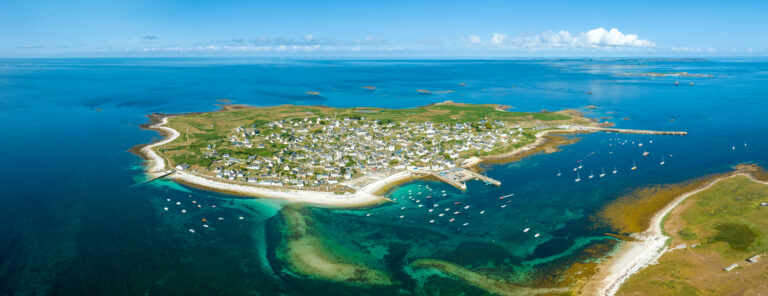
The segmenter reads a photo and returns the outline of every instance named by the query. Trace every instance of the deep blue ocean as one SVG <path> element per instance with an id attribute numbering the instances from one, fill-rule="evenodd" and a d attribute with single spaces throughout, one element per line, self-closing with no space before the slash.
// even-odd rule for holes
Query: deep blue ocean
<path id="1" fill-rule="evenodd" d="M 0 60 L 0 295 L 363 295 L 483 293 L 458 281 L 434 277 L 416 279 L 406 265 L 419 258 L 443 259 L 470 268 L 497 268 L 506 270 L 514 280 L 524 284 L 539 266 L 565 261 L 589 244 L 611 239 L 589 218 L 608 202 L 641 186 L 678 182 L 728 169 L 742 162 L 768 165 L 768 59 L 696 59 L 386 60 L 232 59 L 62 59 Z M 437 182 L 416 180 L 389 191 L 388 195 L 399 202 L 364 210 L 312 209 L 313 218 L 333 244 L 358 253 L 362 261 L 393 274 L 401 284 L 384 290 L 353 287 L 286 273 L 274 257 L 278 234 L 273 218 L 282 205 L 275 201 L 240 198 L 184 187 L 165 180 L 135 187 L 144 177 L 141 159 L 127 151 L 133 146 L 159 139 L 157 132 L 139 129 L 149 114 L 215 111 L 222 100 L 257 106 L 289 104 L 407 108 L 448 100 L 467 103 L 495 103 L 513 106 L 515 111 L 578 109 L 589 117 L 604 118 L 622 128 L 688 131 L 688 136 L 657 136 L 597 133 L 577 136 L 580 140 L 556 153 L 531 156 L 514 163 L 482 166 L 487 175 L 503 182 L 499 187 L 470 181 L 466 193 Z M 439 210 L 431 213 L 408 198 L 408 191 L 434 195 Z M 655 77 L 618 75 L 619 73 L 686 72 L 714 77 Z M 463 211 L 452 224 L 436 215 L 445 208 Z M 184 201 L 187 213 L 162 210 L 170 201 Z M 201 218 L 223 217 L 202 231 Z M 455 91 L 450 93 L 421 94 L 418 89 Z M 579 160 L 581 182 L 573 182 Z M 190 198 L 203 207 L 191 206 Z M 361 87 L 376 86 L 375 92 Z M 201 229 L 192 235 L 188 228 Z"/>

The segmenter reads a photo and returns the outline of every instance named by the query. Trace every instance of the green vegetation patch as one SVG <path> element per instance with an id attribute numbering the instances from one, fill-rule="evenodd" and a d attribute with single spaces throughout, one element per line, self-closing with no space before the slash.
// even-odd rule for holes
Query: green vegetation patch
<path id="1" fill-rule="evenodd" d="M 718 234 L 711 238 L 710 241 L 718 241 L 727 242 L 732 248 L 740 250 L 745 250 L 754 243 L 757 237 L 756 233 L 751 230 L 748 226 L 743 224 L 728 223 L 726 224 L 717 225 Z"/>

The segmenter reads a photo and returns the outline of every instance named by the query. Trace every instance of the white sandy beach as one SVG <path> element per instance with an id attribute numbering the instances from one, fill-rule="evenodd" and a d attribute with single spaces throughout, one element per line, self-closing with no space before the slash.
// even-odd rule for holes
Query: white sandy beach
<path id="1" fill-rule="evenodd" d="M 411 178 L 411 174 L 404 172 L 396 173 L 370 183 L 351 194 L 338 194 L 327 192 L 287 189 L 276 189 L 223 182 L 184 171 L 177 171 L 167 177 L 168 178 L 214 190 L 224 191 L 240 195 L 268 198 L 282 199 L 290 202 L 305 203 L 322 206 L 339 207 L 358 207 L 374 205 L 389 200 L 384 197 L 374 194 L 392 184 Z M 147 173 L 153 176 L 159 176 L 171 170 L 162 156 L 152 149 L 171 142 L 180 136 L 179 132 L 165 125 L 168 121 L 168 117 L 164 117 L 160 122 L 150 127 L 152 129 L 164 131 L 169 135 L 161 141 L 143 147 L 140 151 L 148 158 Z"/>
<path id="2" fill-rule="evenodd" d="M 652 218 L 649 229 L 640 234 L 632 235 L 639 241 L 623 242 L 616 254 L 605 263 L 604 269 L 606 269 L 602 277 L 597 277 L 599 281 L 596 285 L 597 294 L 602 296 L 615 295 L 623 283 L 631 276 L 647 266 L 657 263 L 657 261 L 667 250 L 666 242 L 668 237 L 664 235 L 662 228 L 662 222 L 664 218 L 669 212 L 686 199 L 691 196 L 708 189 L 718 182 L 739 175 L 747 175 L 745 174 L 732 174 L 712 180 L 706 185 L 695 190 L 686 193 L 678 197 L 666 206 Z"/>

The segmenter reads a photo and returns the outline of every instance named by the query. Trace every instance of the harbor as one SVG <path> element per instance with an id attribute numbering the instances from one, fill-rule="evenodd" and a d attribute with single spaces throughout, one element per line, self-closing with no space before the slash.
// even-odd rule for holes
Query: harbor
<path id="1" fill-rule="evenodd" d="M 502 182 L 489 177 L 472 171 L 467 169 L 461 168 L 455 168 L 451 169 L 438 172 L 425 172 L 426 175 L 433 176 L 436 178 L 461 190 L 467 190 L 466 182 L 472 180 L 478 180 L 491 185 L 500 186 Z"/>

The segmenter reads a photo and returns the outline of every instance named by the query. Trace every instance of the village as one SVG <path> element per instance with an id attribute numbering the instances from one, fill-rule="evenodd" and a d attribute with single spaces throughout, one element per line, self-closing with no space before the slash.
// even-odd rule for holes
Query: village
<path id="1" fill-rule="evenodd" d="M 480 179 L 487 183 L 499 185 L 497 181 L 459 168 L 468 157 L 502 153 L 532 142 L 537 132 L 556 127 L 534 122 L 509 123 L 504 121 L 484 119 L 476 122 L 434 123 L 430 121 L 393 121 L 368 119 L 362 116 L 350 116 L 345 118 L 324 117 L 270 121 L 232 129 L 226 140 L 216 144 L 207 145 L 199 157 L 210 159 L 211 166 L 203 167 L 181 163 L 176 166 L 176 170 L 188 170 L 200 175 L 233 182 L 245 182 L 251 185 L 340 192 L 347 192 L 353 189 L 343 185 L 344 181 L 375 173 L 408 171 L 417 174 L 431 174 L 464 190 L 463 180 Z"/>

